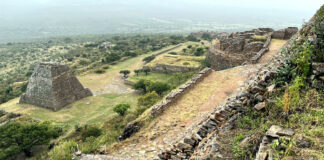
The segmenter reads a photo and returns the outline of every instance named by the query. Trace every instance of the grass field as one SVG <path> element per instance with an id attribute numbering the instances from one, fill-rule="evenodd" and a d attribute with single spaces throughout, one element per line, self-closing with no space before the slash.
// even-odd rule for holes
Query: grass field
<path id="1" fill-rule="evenodd" d="M 202 47 L 206 47 L 206 46 L 202 44 L 200 43 L 202 42 L 186 42 L 180 47 L 176 49 L 169 52 L 167 53 L 175 52 L 178 54 L 176 55 L 168 54 L 164 54 L 157 57 L 152 61 L 145 66 L 153 67 L 158 64 L 161 64 L 175 66 L 194 67 L 200 67 L 205 57 L 206 56 L 192 56 L 193 53 L 195 49 L 194 48 Z M 204 41 L 204 44 L 208 45 L 209 47 L 209 43 Z M 187 47 L 191 45 L 193 47 L 190 49 Z M 183 49 L 185 49 L 188 51 L 184 52 L 183 53 Z"/>
<path id="2" fill-rule="evenodd" d="M 10 112 L 19 113 L 31 116 L 33 118 L 41 120 L 50 120 L 58 124 L 65 125 L 69 127 L 73 126 L 77 124 L 81 125 L 88 124 L 92 124 L 102 122 L 109 120 L 112 116 L 110 115 L 117 114 L 112 111 L 113 106 L 119 103 L 129 103 L 131 106 L 131 111 L 136 107 L 137 99 L 140 95 L 132 90 L 130 86 L 126 86 L 121 78 L 119 71 L 126 69 L 133 71 L 135 69 L 140 69 L 143 65 L 142 59 L 149 55 L 155 54 L 164 50 L 174 47 L 172 45 L 161 50 L 129 59 L 125 60 L 114 65 L 111 65 L 110 68 L 106 69 L 104 74 L 97 74 L 90 70 L 88 73 L 78 76 L 78 78 L 84 87 L 88 88 L 93 92 L 103 93 L 96 96 L 88 97 L 71 104 L 64 108 L 56 112 L 46 109 L 26 104 L 16 104 L 19 102 L 19 98 L 14 99 L 6 103 L 0 105 L 0 109 L 3 109 Z M 106 92 L 104 91 L 112 91 L 111 86 L 116 86 L 115 90 L 125 90 L 126 92 L 121 93 L 116 91 L 116 93 Z M 131 73 L 132 76 L 135 73 Z"/>

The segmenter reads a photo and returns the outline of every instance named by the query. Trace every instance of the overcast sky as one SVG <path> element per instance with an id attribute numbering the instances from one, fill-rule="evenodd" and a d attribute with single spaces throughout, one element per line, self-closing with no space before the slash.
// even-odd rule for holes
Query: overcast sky
<path id="1" fill-rule="evenodd" d="M 324 2 L 324 0 L 0 0 L 0 37 L 7 37 L 24 35 L 33 37 L 51 35 L 63 35 L 68 33 L 79 34 L 132 32 L 181 31 L 186 31 L 204 29 L 216 30 L 223 29 L 247 29 L 253 27 L 265 27 L 280 28 L 288 26 L 295 26 L 300 27 L 303 21 L 307 21 Z"/>

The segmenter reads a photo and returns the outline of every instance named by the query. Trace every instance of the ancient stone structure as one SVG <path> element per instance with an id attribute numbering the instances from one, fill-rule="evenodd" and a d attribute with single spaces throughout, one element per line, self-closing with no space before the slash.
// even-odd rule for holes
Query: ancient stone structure
<path id="1" fill-rule="evenodd" d="M 58 63 L 50 63 L 41 63 L 36 66 L 32 75 L 29 80 L 26 92 L 21 97 L 19 103 L 25 103 L 43 107 L 56 111 L 73 102 L 88 96 L 92 96 L 90 89 L 85 89 L 75 76 L 73 74 L 70 68 L 66 65 Z"/>
<path id="2" fill-rule="evenodd" d="M 299 29 L 295 27 L 289 27 L 283 30 L 275 31 L 270 28 L 262 28 L 256 29 L 249 31 L 233 33 L 225 37 L 218 38 L 219 42 L 215 45 L 210 47 L 209 53 L 207 54 L 207 58 L 211 65 L 214 70 L 221 70 L 241 65 L 245 63 L 255 63 L 261 58 L 264 53 L 268 51 L 268 47 L 270 43 L 272 37 L 280 39 L 288 39 L 292 37 Z"/>
<path id="3" fill-rule="evenodd" d="M 228 130 L 239 116 L 243 107 L 252 106 L 258 110 L 264 108 L 259 106 L 264 103 L 268 103 L 263 96 L 268 92 L 272 85 L 272 81 L 279 68 L 285 65 L 286 60 L 290 58 L 283 54 L 285 53 L 279 52 L 275 57 L 258 71 L 257 75 L 252 77 L 240 90 L 236 95 L 227 99 L 227 101 L 222 104 L 208 114 L 205 119 L 193 126 L 193 128 L 189 128 L 186 134 L 180 137 L 171 144 L 172 147 L 159 154 L 160 159 L 222 159 L 221 155 L 217 147 L 219 142 L 217 138 L 219 134 L 218 133 Z M 292 46 L 293 42 L 296 38 L 292 38 L 284 47 L 287 51 Z"/>
<path id="4" fill-rule="evenodd" d="M 313 75 L 311 77 L 312 82 L 312 86 L 315 88 L 320 89 L 324 91 L 324 63 L 317 62 L 313 62 L 312 67 L 313 71 Z"/>
<path id="5" fill-rule="evenodd" d="M 172 104 L 176 102 L 180 97 L 186 93 L 193 87 L 211 73 L 212 73 L 212 69 L 210 68 L 206 68 L 202 70 L 199 73 L 194 76 L 186 83 L 181 86 L 176 90 L 173 91 L 166 96 L 164 100 L 160 103 L 154 106 L 153 107 L 151 113 L 152 117 L 155 117 L 161 115 L 164 111 L 166 109 Z M 138 123 L 135 121 L 133 121 L 128 124 L 119 138 L 119 140 L 124 140 L 128 138 L 138 131 L 139 131 L 140 127 Z"/>
<path id="6" fill-rule="evenodd" d="M 295 34 L 298 32 L 298 28 L 296 27 L 290 27 L 276 31 L 274 31 L 272 35 L 274 37 L 272 38 L 279 39 L 289 39 Z"/>

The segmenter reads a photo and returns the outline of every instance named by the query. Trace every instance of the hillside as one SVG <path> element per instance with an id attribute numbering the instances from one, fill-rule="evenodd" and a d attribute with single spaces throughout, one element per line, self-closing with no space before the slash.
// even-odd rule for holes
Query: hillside
<path id="1" fill-rule="evenodd" d="M 204 78 L 178 98 L 174 98 L 171 104 L 166 106 L 156 117 L 153 113 L 156 107 L 160 107 L 168 101 L 168 95 L 165 101 L 149 110 L 127 127 L 124 133 L 136 132 L 140 127 L 139 131 L 126 140 L 106 149 L 107 155 L 80 155 L 81 159 L 197 159 L 256 159 L 261 160 L 272 159 L 323 159 L 323 117 L 324 99 L 321 76 L 323 75 L 322 66 L 323 68 L 322 31 L 324 5 L 316 14 L 311 21 L 304 26 L 300 31 L 287 42 L 274 39 L 270 42 L 269 50 L 253 65 L 246 65 L 210 73 Z M 147 119 L 151 112 L 154 119 Z"/>
<path id="2" fill-rule="evenodd" d="M 118 35 L 110 37 L 96 37 L 97 40 L 65 38 L 26 43 L 11 43 L 0 45 L 1 62 L 0 81 L 0 159 L 39 159 L 62 160 L 78 159 L 82 160 L 123 159 L 195 159 L 199 160 L 220 159 L 255 159 L 260 160 L 283 159 L 324 159 L 324 4 L 308 23 L 304 24 L 300 31 L 296 26 L 276 30 L 269 28 L 259 28 L 235 33 L 200 32 L 187 35 L 170 35 L 166 34 L 144 35 Z M 75 74 L 83 86 L 90 89 L 94 95 L 78 100 L 56 111 L 28 104 L 19 103 L 19 96 L 25 91 L 38 92 L 34 84 L 28 82 L 28 77 L 41 74 L 54 76 L 48 70 L 33 70 L 35 64 L 44 61 L 53 61 L 65 63 L 71 75 Z M 64 75 L 57 71 L 56 75 L 64 80 Z M 40 76 L 39 81 L 44 81 L 44 77 Z M 52 96 L 41 99 L 50 100 Z"/>

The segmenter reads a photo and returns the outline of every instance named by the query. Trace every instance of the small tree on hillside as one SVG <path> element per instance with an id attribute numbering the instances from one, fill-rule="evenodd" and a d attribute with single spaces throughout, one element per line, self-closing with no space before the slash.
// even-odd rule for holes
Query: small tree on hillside
<path id="1" fill-rule="evenodd" d="M 130 74 L 130 71 L 128 70 L 122 70 L 121 69 L 120 74 L 123 74 L 123 77 L 126 78 L 127 78 L 128 74 Z"/>
<path id="2" fill-rule="evenodd" d="M 143 68 L 143 73 L 144 71 L 147 76 L 148 74 L 151 70 L 149 68 L 145 68 L 144 70 Z"/>
<path id="3" fill-rule="evenodd" d="M 142 70 L 134 70 L 134 72 L 136 75 L 137 77 L 141 71 Z"/>
<path id="4" fill-rule="evenodd" d="M 196 56 L 200 56 L 204 54 L 204 49 L 200 47 L 201 48 L 197 48 L 194 54 Z"/>
<path id="5" fill-rule="evenodd" d="M 117 113 L 121 116 L 124 116 L 127 111 L 130 107 L 130 105 L 126 103 L 119 103 L 121 104 L 117 104 L 113 109 L 113 111 Z"/>

